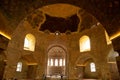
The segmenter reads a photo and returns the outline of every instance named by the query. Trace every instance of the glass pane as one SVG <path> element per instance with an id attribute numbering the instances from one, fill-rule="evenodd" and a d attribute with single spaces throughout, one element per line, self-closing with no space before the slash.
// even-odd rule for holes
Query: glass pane
<path id="1" fill-rule="evenodd" d="M 58 66 L 58 59 L 55 59 L 55 66 Z"/>
<path id="2" fill-rule="evenodd" d="M 18 62 L 16 71 L 21 72 L 22 70 L 22 63 L 20 62 Z"/>
<path id="3" fill-rule="evenodd" d="M 90 40 L 88 36 L 84 36 L 80 38 L 80 46 L 79 44 L 80 48 L 80 52 L 89 51 L 90 51 Z"/>
<path id="4" fill-rule="evenodd" d="M 51 66 L 53 66 L 53 59 L 51 59 Z"/>
<path id="5" fill-rule="evenodd" d="M 29 48 L 29 41 L 26 37 L 25 39 L 24 46 L 25 48 Z"/>
<path id="6" fill-rule="evenodd" d="M 62 66 L 62 59 L 60 59 L 59 62 L 59 66 Z"/>
<path id="7" fill-rule="evenodd" d="M 27 50 L 34 51 L 35 47 L 35 37 L 31 34 L 27 34 L 24 41 L 24 50 Z"/>
<path id="8" fill-rule="evenodd" d="M 90 63 L 91 72 L 96 72 L 95 64 L 94 63 Z"/>

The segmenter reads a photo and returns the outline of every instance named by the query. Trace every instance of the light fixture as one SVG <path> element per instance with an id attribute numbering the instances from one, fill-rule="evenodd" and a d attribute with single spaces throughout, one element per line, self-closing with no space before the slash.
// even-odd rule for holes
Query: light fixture
<path id="1" fill-rule="evenodd" d="M 118 37 L 120 37 L 120 31 L 110 37 L 110 40 L 112 40 Z"/>
<path id="2" fill-rule="evenodd" d="M 3 32 L 1 31 L 0 30 L 0 35 L 4 36 L 5 37 L 10 40 L 11 40 L 11 37 Z"/>

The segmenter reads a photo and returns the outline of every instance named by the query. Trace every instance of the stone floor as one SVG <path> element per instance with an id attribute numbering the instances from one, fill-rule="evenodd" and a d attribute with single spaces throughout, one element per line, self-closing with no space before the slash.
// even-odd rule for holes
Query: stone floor
<path id="1" fill-rule="evenodd" d="M 47 77 L 43 79 L 19 79 L 13 78 L 15 79 L 9 79 L 12 80 L 102 80 L 100 79 L 67 79 L 59 77 L 55 78 L 56 77 Z"/>

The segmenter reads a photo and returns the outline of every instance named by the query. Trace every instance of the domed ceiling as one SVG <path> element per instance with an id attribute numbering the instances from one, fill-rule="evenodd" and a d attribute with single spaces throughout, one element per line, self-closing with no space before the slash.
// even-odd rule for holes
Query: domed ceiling
<path id="1" fill-rule="evenodd" d="M 53 1 L 49 0 L 1 0 L 0 3 L 0 20 L 1 22 L 0 27 L 0 31 L 1 31 L 10 38 L 12 35 L 14 31 L 18 25 L 24 18 L 32 13 L 39 8 L 45 8 L 43 9 L 42 9 L 46 17 L 47 14 L 47 16 L 46 20 L 42 26 L 46 26 L 46 22 L 47 24 L 49 22 L 48 17 L 54 21 L 52 23 L 57 20 L 53 20 L 53 18 L 61 19 L 69 22 L 72 21 L 71 18 L 72 16 L 76 15 L 77 11 L 84 14 L 85 15 L 84 10 L 89 13 L 93 15 L 103 26 L 106 30 L 109 36 L 115 38 L 115 37 L 119 37 L 120 33 L 120 1 L 118 0 L 108 0 L 110 1 L 102 0 L 51 0 Z M 88 29 L 91 27 L 87 25 L 90 25 L 97 24 L 93 22 L 96 21 L 87 14 L 86 16 L 81 15 L 85 19 L 81 19 L 79 20 L 80 24 L 79 24 L 76 22 L 75 24 L 79 26 L 81 25 L 82 26 L 78 29 L 76 30 L 81 31 L 87 28 Z M 72 7 L 68 6 L 69 8 L 62 7 L 61 5 L 57 5 L 53 7 L 49 5 L 60 4 L 60 3 L 64 4 L 75 5 Z M 61 14 L 59 11 L 60 9 L 60 12 L 63 8 L 64 10 L 65 11 Z M 70 24 L 68 25 L 65 24 L 67 27 L 71 25 Z M 65 29 L 62 31 L 64 32 L 67 30 Z M 42 27 L 40 28 L 44 30 L 44 28 Z M 116 41 L 119 42 L 119 39 Z M 56 6 L 60 6 L 59 8 Z M 88 21 L 92 21 L 90 22 L 88 23 Z M 78 6 L 75 8 L 73 7 Z M 77 10 L 80 9 L 80 11 Z M 73 22 L 72 22 L 73 24 L 75 23 Z M 58 10 L 55 9 L 57 8 Z M 57 24 L 59 24 L 58 22 Z M 87 22 L 88 24 L 86 24 Z M 57 28 L 56 30 L 58 30 Z M 78 15 L 77 16 L 78 18 Z M 65 17 L 66 16 L 68 17 Z M 76 19 L 77 21 L 77 18 Z"/>
<path id="2" fill-rule="evenodd" d="M 111 36 L 112 36 L 120 32 L 120 19 L 119 21 L 120 15 L 120 1 L 118 0 L 108 0 L 110 1 L 102 0 L 51 0 L 53 1 L 45 0 L 28 0 L 30 1 L 26 0 L 1 0 L 0 3 L 0 12 L 4 18 L 6 26 L 2 27 L 0 27 L 0 31 L 1 30 L 6 34 L 11 37 L 11 36 L 13 32 L 16 28 L 17 26 L 23 18 L 24 18 L 29 14 L 36 10 L 36 9 L 40 8 L 44 6 L 55 4 L 61 3 L 66 4 L 74 5 L 75 6 L 79 6 L 77 7 L 81 8 L 90 13 L 98 19 L 103 26 L 107 31 L 110 37 Z M 68 8 L 72 11 L 70 12 L 68 13 L 74 12 L 72 8 Z M 52 8 L 51 11 L 53 10 L 54 13 L 54 11 Z M 3 24 L 4 23 L 0 24 L 3 25 Z M 47 8 L 46 10 L 48 10 Z M 51 16 L 53 16 L 52 14 Z"/>
<path id="3" fill-rule="evenodd" d="M 65 4 L 55 4 L 51 5 L 45 6 L 37 10 L 31 14 L 27 16 L 27 21 L 31 24 L 33 28 L 39 27 L 40 32 L 41 31 L 45 31 L 47 30 L 51 32 L 52 33 L 57 32 L 55 31 L 59 31 L 61 33 L 65 33 L 66 31 L 75 32 L 80 32 L 86 29 L 88 29 L 92 27 L 93 26 L 97 26 L 98 21 L 95 19 L 96 18 L 92 16 L 83 10 L 77 7 L 71 5 Z"/>
<path id="4" fill-rule="evenodd" d="M 78 29 L 78 25 L 80 22 L 79 15 L 78 17 L 77 12 L 81 9 L 79 8 L 71 5 L 65 4 L 56 4 L 52 5 L 49 5 L 41 8 L 41 9 L 43 12 L 45 16 L 45 22 L 41 25 L 39 30 L 42 31 L 48 30 L 53 33 L 57 31 L 59 31 L 61 33 L 65 33 L 67 31 L 76 32 Z"/>
<path id="5" fill-rule="evenodd" d="M 61 33 L 65 33 L 67 31 L 76 32 L 78 28 L 78 25 L 80 21 L 77 15 L 77 14 L 71 16 L 67 18 L 57 17 L 50 16 L 46 14 L 45 16 L 46 18 L 45 22 L 42 24 L 39 30 L 42 31 L 48 30 L 53 33 L 57 31 L 59 31 Z"/>

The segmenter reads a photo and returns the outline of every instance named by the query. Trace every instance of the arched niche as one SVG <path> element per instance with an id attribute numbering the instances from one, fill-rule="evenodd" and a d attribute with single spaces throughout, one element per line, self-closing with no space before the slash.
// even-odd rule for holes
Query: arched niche
<path id="1" fill-rule="evenodd" d="M 85 66 L 83 76 L 84 74 L 83 78 L 84 76 L 84 79 L 98 79 L 99 75 L 98 74 L 97 65 L 95 61 L 91 58 L 85 61 Z"/>
<path id="2" fill-rule="evenodd" d="M 47 76 L 52 76 L 52 77 L 56 76 L 56 78 L 62 76 L 60 75 L 65 76 L 66 76 L 66 70 L 67 62 L 66 51 L 63 47 L 56 45 L 57 46 L 53 46 L 48 49 L 47 56 Z"/>
<path id="3" fill-rule="evenodd" d="M 97 66 L 98 67 L 96 62 L 92 57 L 90 54 L 86 53 L 87 54 L 81 54 L 78 58 L 75 65 L 75 69 L 76 69 L 78 74 L 77 75 L 78 78 L 81 79 L 98 79 L 99 75 L 98 77 L 99 73 L 99 70 L 97 70 Z"/>
<path id="4" fill-rule="evenodd" d="M 17 79 L 20 79 L 27 78 L 28 65 L 27 64 L 25 59 L 21 58 L 17 61 L 16 66 L 15 73 L 14 77 Z M 23 75 L 24 74 L 26 75 Z"/>

